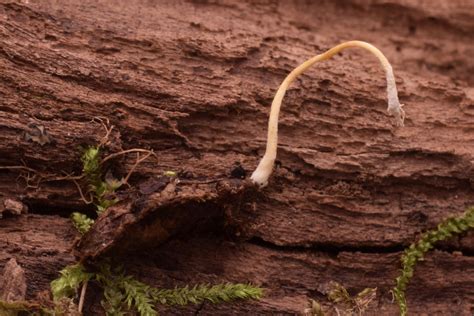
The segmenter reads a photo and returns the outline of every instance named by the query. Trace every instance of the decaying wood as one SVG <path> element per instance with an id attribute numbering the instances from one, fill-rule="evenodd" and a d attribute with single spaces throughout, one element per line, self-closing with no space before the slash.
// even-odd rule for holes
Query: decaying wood
<path id="1" fill-rule="evenodd" d="M 93 214 L 93 207 L 84 204 L 73 181 L 55 179 L 81 175 L 81 148 L 100 144 L 106 132 L 98 117 L 114 126 L 108 138 L 107 154 L 138 147 L 153 150 L 158 158 L 142 161 L 128 181 L 143 199 L 147 216 L 173 216 L 164 231 L 180 226 L 181 232 L 159 239 L 159 232 L 137 238 L 137 243 L 168 240 L 163 245 L 116 260 L 125 263 L 128 271 L 151 285 L 169 287 L 206 282 L 253 282 L 268 289 L 264 301 L 216 306 L 206 304 L 180 309 L 163 309 L 163 314 L 300 314 L 311 297 L 325 303 L 322 287 L 330 281 L 337 281 L 354 293 L 368 287 L 378 287 L 378 295 L 371 308 L 372 314 L 396 314 L 389 291 L 398 272 L 400 252 L 420 234 L 446 217 L 463 213 L 466 207 L 474 204 L 474 127 L 474 59 L 474 21 L 472 4 L 461 1 L 374 1 L 362 0 L 303 2 L 269 1 L 71 1 L 1 1 L 0 6 L 0 167 L 15 166 L 22 168 L 0 168 L 0 200 L 11 199 L 25 204 L 31 214 L 7 215 L 0 220 L 0 269 L 13 257 L 25 271 L 28 300 L 47 289 L 61 268 L 78 260 L 73 254 L 73 243 L 79 237 L 67 216 L 75 210 Z M 384 76 L 375 59 L 363 51 L 353 50 L 315 67 L 291 86 L 284 100 L 281 115 L 278 166 L 269 186 L 241 205 L 232 205 L 241 198 L 206 181 L 238 182 L 231 176 L 237 164 L 248 177 L 263 154 L 269 106 L 276 89 L 288 72 L 309 57 L 347 39 L 367 40 L 381 49 L 393 65 L 401 100 L 408 115 L 404 129 L 394 128 L 386 112 Z M 420 263 L 407 293 L 413 314 L 472 315 L 474 294 L 473 262 L 474 238 L 473 232 L 446 243 Z M 93 250 L 94 242 L 105 241 L 128 248 L 135 241 L 126 238 L 129 227 L 140 233 L 139 215 L 132 213 L 140 201 L 130 196 L 109 210 L 80 244 L 77 254 L 87 257 L 116 252 L 107 245 Z M 162 176 L 164 171 L 175 171 L 181 179 L 201 184 L 182 183 L 174 198 L 162 200 L 160 185 L 140 193 L 142 183 Z M 230 207 L 253 214 L 239 224 L 246 228 L 244 241 L 236 242 L 240 230 L 225 229 L 226 211 Z M 116 178 L 125 177 L 136 162 L 132 153 L 109 160 L 106 167 Z M 86 299 L 85 314 L 100 315 L 100 296 L 91 284 Z M 208 219 L 201 229 L 188 229 L 192 219 Z M 197 206 L 196 217 L 180 218 L 189 214 Z"/>
<path id="2" fill-rule="evenodd" d="M 18 217 L 3 218 L 0 223 L 0 262 L 3 269 L 9 260 L 15 259 L 25 272 L 27 284 L 26 299 L 33 299 L 43 291 L 49 288 L 50 281 L 58 277 L 58 273 L 64 266 L 74 263 L 76 260 L 72 254 L 72 244 L 74 240 L 78 235 L 71 223 L 70 220 L 56 216 L 50 216 L 31 214 Z"/>
<path id="3" fill-rule="evenodd" d="M 14 215 L 20 215 L 28 212 L 28 207 L 23 203 L 22 202 L 12 198 L 6 198 L 0 200 L 0 218 L 7 214 Z"/>
<path id="4" fill-rule="evenodd" d="M 81 261 L 99 260 L 99 257 L 135 252 L 159 245 L 176 235 L 183 235 L 197 230 L 204 231 L 226 226 L 228 230 L 232 228 L 237 229 L 246 228 L 242 224 L 243 220 L 238 213 L 251 199 L 245 197 L 257 189 L 250 181 L 235 180 L 231 181 L 207 181 L 203 183 L 176 179 L 163 176 L 157 179 L 143 183 L 139 192 L 135 191 L 128 192 L 128 196 L 122 195 L 119 203 L 111 207 L 98 218 L 96 222 L 91 228 L 79 241 L 76 246 L 76 252 Z"/>
<path id="5" fill-rule="evenodd" d="M 3 270 L 3 274 L 0 278 L 0 300 L 8 302 L 23 301 L 25 300 L 27 286 L 26 282 L 25 273 L 23 269 L 18 264 L 14 258 L 11 258 L 6 264 Z"/>

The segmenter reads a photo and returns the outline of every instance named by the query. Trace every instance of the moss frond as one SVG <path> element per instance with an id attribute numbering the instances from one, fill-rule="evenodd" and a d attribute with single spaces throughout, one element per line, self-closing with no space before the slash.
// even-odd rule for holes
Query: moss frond
<path id="1" fill-rule="evenodd" d="M 154 302 L 151 295 L 151 288 L 130 276 L 126 276 L 121 268 L 116 268 L 114 272 L 109 264 L 101 264 L 100 271 L 96 276 L 96 280 L 104 287 L 104 301 L 102 301 L 102 305 L 108 315 L 122 315 L 125 305 L 129 311 L 130 310 L 134 309 L 142 316 L 154 316 L 158 314 L 154 307 Z"/>
<path id="2" fill-rule="evenodd" d="M 83 172 L 86 176 L 89 182 L 93 185 L 98 185 L 101 181 L 102 174 L 100 164 L 101 153 L 100 148 L 95 146 L 93 146 L 86 148 L 81 158 L 83 165 Z"/>
<path id="3" fill-rule="evenodd" d="M 141 316 L 154 316 L 159 315 L 155 308 L 156 304 L 168 305 L 177 305 L 198 304 L 206 300 L 216 304 L 241 299 L 260 299 L 263 295 L 263 289 L 249 284 L 235 284 L 227 283 L 212 286 L 208 284 L 197 285 L 191 288 L 187 286 L 168 290 L 153 288 L 125 274 L 122 268 L 113 268 L 107 263 L 101 263 L 98 272 L 92 273 L 85 272 L 84 267 L 79 264 L 69 266 L 61 271 L 61 277 L 51 283 L 51 288 L 55 302 L 65 298 L 72 298 L 76 296 L 80 285 L 86 281 L 95 279 L 104 290 L 104 298 L 101 303 L 107 315 L 113 316 L 122 315 L 128 315 L 127 312 L 134 310 Z"/>
<path id="4" fill-rule="evenodd" d="M 436 243 L 466 231 L 469 229 L 474 228 L 474 207 L 470 207 L 462 216 L 449 218 L 438 225 L 437 229 L 429 231 L 423 234 L 418 242 L 414 243 L 407 248 L 401 258 L 402 266 L 401 274 L 396 279 L 396 286 L 393 290 L 394 297 L 398 303 L 400 310 L 400 315 L 405 316 L 408 309 L 405 294 L 406 289 L 414 273 L 414 268 L 418 261 L 422 260 L 427 252 L 433 248 Z"/>
<path id="5" fill-rule="evenodd" d="M 171 305 L 177 305 L 198 304 L 206 300 L 215 304 L 223 302 L 227 302 L 239 299 L 260 299 L 263 295 L 263 290 L 250 284 L 239 284 L 226 283 L 212 286 L 208 284 L 197 285 L 191 288 L 187 286 L 182 288 L 177 288 L 170 290 L 158 290 L 154 289 L 152 293 L 154 300 L 162 304 Z"/>
<path id="6" fill-rule="evenodd" d="M 99 215 L 109 207 L 117 203 L 118 201 L 114 194 L 117 189 L 120 188 L 123 183 L 109 174 L 104 175 L 101 166 L 101 151 L 100 147 L 94 146 L 86 148 L 81 158 L 83 165 L 83 173 L 88 183 L 88 192 L 92 193 L 94 197 L 94 203 L 97 208 L 97 212 Z"/>
<path id="7" fill-rule="evenodd" d="M 263 289 L 247 284 L 234 284 L 228 283 L 211 286 L 207 284 L 197 285 L 191 288 L 187 286 L 182 288 L 169 289 L 171 290 L 153 288 L 137 280 L 130 276 L 126 276 L 121 269 L 112 270 L 109 265 L 103 264 L 100 272 L 97 276 L 97 280 L 101 283 L 108 295 L 105 295 L 105 300 L 102 305 L 106 307 L 107 313 L 111 315 L 115 312 L 116 314 L 118 308 L 126 306 L 129 310 L 134 309 L 142 316 L 149 316 L 158 315 L 154 307 L 156 304 L 169 305 L 179 305 L 198 304 L 206 300 L 216 304 L 223 302 L 227 302 L 239 299 L 260 299 L 263 295 Z"/>
<path id="8" fill-rule="evenodd" d="M 94 223 L 94 220 L 88 217 L 84 214 L 77 212 L 75 212 L 71 214 L 71 218 L 76 229 L 82 234 L 86 233 Z"/>
<path id="9" fill-rule="evenodd" d="M 55 301 L 58 301 L 63 298 L 74 297 L 77 293 L 77 291 L 82 283 L 88 281 L 93 275 L 93 274 L 86 272 L 84 267 L 80 263 L 72 265 L 66 267 L 60 271 L 60 277 L 56 279 L 51 282 L 51 290 Z"/>

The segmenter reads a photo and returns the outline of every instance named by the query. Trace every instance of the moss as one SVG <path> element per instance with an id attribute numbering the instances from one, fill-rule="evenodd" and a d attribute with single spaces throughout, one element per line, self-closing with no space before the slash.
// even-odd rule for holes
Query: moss
<path id="1" fill-rule="evenodd" d="M 71 218 L 76 229 L 82 234 L 86 233 L 94 223 L 94 220 L 89 218 L 84 214 L 77 212 L 75 212 L 71 214 Z"/>
<path id="2" fill-rule="evenodd" d="M 109 207 L 117 203 L 118 199 L 114 195 L 116 190 L 122 186 L 122 182 L 110 176 L 104 178 L 103 172 L 101 166 L 101 148 L 93 146 L 87 148 L 82 155 L 83 173 L 88 183 L 88 192 L 93 194 L 94 198 L 94 203 L 97 208 L 97 212 L 99 215 Z"/>
<path id="3" fill-rule="evenodd" d="M 419 260 L 423 260 L 426 253 L 434 247 L 437 242 L 447 239 L 455 235 L 460 234 L 474 227 L 474 207 L 471 207 L 462 215 L 458 217 L 452 217 L 447 219 L 438 225 L 436 229 L 428 231 L 421 236 L 420 240 L 412 244 L 404 252 L 401 259 L 402 264 L 402 268 L 400 276 L 396 278 L 396 286 L 392 291 L 400 309 L 400 315 L 405 316 L 408 310 L 405 294 L 406 289 L 414 273 L 414 269 Z"/>
<path id="4" fill-rule="evenodd" d="M 153 288 L 125 274 L 122 268 L 113 268 L 107 263 L 101 263 L 97 272 L 87 272 L 81 264 L 76 264 L 62 269 L 60 277 L 51 283 L 52 294 L 56 302 L 62 299 L 75 297 L 81 284 L 90 280 L 95 281 L 103 288 L 104 298 L 101 303 L 107 315 L 125 315 L 127 311 L 135 310 L 140 316 L 149 316 L 158 315 L 154 305 L 179 305 L 198 304 L 204 301 L 208 301 L 215 304 L 241 299 L 260 299 L 263 295 L 263 290 L 250 284 L 238 284 L 226 283 L 212 286 L 208 284 L 204 284 L 188 287 L 169 289 L 161 289 Z"/>

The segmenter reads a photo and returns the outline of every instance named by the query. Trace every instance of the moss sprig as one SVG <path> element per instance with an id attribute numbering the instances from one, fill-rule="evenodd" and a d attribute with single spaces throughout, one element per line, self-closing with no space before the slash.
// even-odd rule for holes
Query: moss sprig
<path id="1" fill-rule="evenodd" d="M 432 249 L 437 242 L 444 240 L 458 234 L 460 234 L 474 227 L 474 207 L 471 207 L 462 215 L 458 217 L 452 217 L 447 219 L 438 225 L 437 229 L 431 230 L 423 234 L 419 241 L 410 245 L 410 247 L 405 250 L 401 258 L 402 266 L 401 274 L 396 279 L 396 286 L 393 290 L 393 294 L 400 308 L 400 315 L 405 316 L 408 310 L 405 293 L 407 287 L 414 273 L 414 268 L 418 261 L 422 260 L 427 252 Z"/>
<path id="2" fill-rule="evenodd" d="M 76 229 L 82 234 L 86 233 L 94 223 L 94 220 L 90 218 L 86 215 L 78 212 L 75 212 L 71 214 L 71 218 Z"/>
<path id="3" fill-rule="evenodd" d="M 94 273 L 86 272 L 85 268 L 80 264 L 69 266 L 62 270 L 60 278 L 51 282 L 51 287 L 55 301 L 63 299 L 76 297 L 81 284 L 90 280 L 95 280 L 104 289 L 104 298 L 101 303 L 107 315 L 114 316 L 126 315 L 128 311 L 135 311 L 142 316 L 154 316 L 159 315 L 155 308 L 156 304 L 167 305 L 179 305 L 198 304 L 204 301 L 208 301 L 215 304 L 241 299 L 260 299 L 263 295 L 263 289 L 249 284 L 237 284 L 227 283 L 215 285 L 203 284 L 192 287 L 186 286 L 182 288 L 168 289 L 160 289 L 151 287 L 124 273 L 124 269 L 119 267 L 113 268 L 107 263 L 101 263 L 98 271 Z"/>
<path id="4" fill-rule="evenodd" d="M 109 174 L 107 174 L 104 178 L 101 166 L 101 146 L 91 146 L 84 150 L 81 160 L 83 164 L 83 175 L 87 182 L 88 186 L 88 192 L 92 197 L 92 201 L 87 201 L 84 199 L 87 203 L 94 203 L 98 216 L 105 211 L 105 210 L 119 201 L 114 192 L 121 187 L 124 181 L 119 181 Z M 83 213 L 75 212 L 71 214 L 71 219 L 75 227 L 81 234 L 85 234 L 91 227 L 95 221 Z M 78 185 L 82 197 L 82 191 Z"/>
<path id="5" fill-rule="evenodd" d="M 192 287 L 186 286 L 182 288 L 176 288 L 171 290 L 155 289 L 152 290 L 152 296 L 154 300 L 162 304 L 171 305 L 177 305 L 198 304 L 204 301 L 208 301 L 215 304 L 223 302 L 227 302 L 240 299 L 260 299 L 263 295 L 263 290 L 250 284 L 237 283 L 237 284 L 228 283 L 211 286 L 210 284 L 203 284 Z"/>
<path id="6" fill-rule="evenodd" d="M 96 146 L 90 146 L 84 150 L 81 160 L 83 164 L 83 170 L 82 170 L 86 177 L 89 183 L 90 183 L 91 191 L 95 191 L 98 186 L 99 188 L 101 183 L 102 173 L 100 164 L 101 158 L 101 154 L 100 147 Z"/>
<path id="7" fill-rule="evenodd" d="M 109 175 L 104 175 L 101 166 L 101 148 L 97 145 L 86 148 L 81 158 L 83 165 L 83 173 L 88 183 L 88 192 L 94 196 L 94 203 L 97 208 L 97 212 L 99 215 L 109 207 L 117 203 L 118 199 L 114 195 L 115 191 L 120 188 L 123 182 L 116 179 Z"/>
<path id="8" fill-rule="evenodd" d="M 157 312 L 154 307 L 154 303 L 150 293 L 151 288 L 145 284 L 138 281 L 131 276 L 126 276 L 122 268 L 118 268 L 112 269 L 109 264 L 101 264 L 99 273 L 96 274 L 96 279 L 104 289 L 104 299 L 101 303 L 107 315 L 120 315 L 124 314 L 125 306 L 130 310 L 134 309 L 142 316 L 150 316 L 157 315 Z"/>
<path id="9" fill-rule="evenodd" d="M 168 305 L 179 305 L 198 304 L 206 300 L 214 304 L 241 299 L 258 299 L 262 297 L 263 293 L 263 289 L 247 284 L 236 284 L 228 283 L 215 285 L 203 284 L 192 287 L 186 286 L 182 288 L 168 289 L 161 289 L 153 288 L 127 275 L 119 268 L 113 270 L 106 264 L 101 266 L 100 272 L 97 276 L 97 280 L 102 284 L 105 292 L 109 293 L 102 304 L 106 310 L 108 315 L 117 315 L 119 307 L 126 305 L 128 309 L 135 309 L 141 316 L 147 316 L 158 315 L 153 306 L 157 304 Z"/>
<path id="10" fill-rule="evenodd" d="M 94 275 L 91 273 L 87 273 L 83 265 L 78 263 L 78 264 L 71 265 L 66 267 L 60 271 L 60 277 L 56 279 L 51 282 L 51 291 L 53 295 L 53 300 L 58 301 L 63 298 L 68 298 L 72 297 L 76 295 L 79 288 L 83 283 L 91 279 Z"/>

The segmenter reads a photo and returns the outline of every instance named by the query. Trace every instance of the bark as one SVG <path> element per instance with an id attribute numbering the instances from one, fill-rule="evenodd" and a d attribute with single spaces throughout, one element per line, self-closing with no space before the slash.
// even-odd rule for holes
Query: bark
<path id="1" fill-rule="evenodd" d="M 378 287 L 377 297 L 370 310 L 372 314 L 397 314 L 389 292 L 398 273 L 400 252 L 422 233 L 447 217 L 462 214 L 467 206 L 474 204 L 474 126 L 473 5 L 462 1 L 400 1 L 360 0 L 304 2 L 264 1 L 60 1 L 2 1 L 0 5 L 0 166 L 24 166 L 20 169 L 0 168 L 0 245 L 0 269 L 13 257 L 24 270 L 27 282 L 26 299 L 33 299 L 47 289 L 61 268 L 77 260 L 127 252 L 124 262 L 128 271 L 153 286 L 170 287 L 207 282 L 251 282 L 267 288 L 263 301 L 162 310 L 162 314 L 300 314 L 311 297 L 326 304 L 324 289 L 331 280 L 341 283 L 353 294 L 367 287 Z M 474 236 L 472 232 L 445 243 L 419 264 L 407 294 L 412 314 L 471 315 L 474 309 Z M 258 192 L 236 174 L 249 176 L 263 154 L 269 108 L 275 90 L 289 71 L 311 56 L 349 39 L 367 40 L 381 49 L 392 63 L 407 117 L 405 128 L 395 128 L 386 113 L 384 74 L 376 59 L 364 51 L 351 50 L 316 66 L 291 86 L 283 102 L 280 124 L 278 166 L 267 188 Z M 56 178 L 82 174 L 81 148 L 102 143 L 106 134 L 102 121 L 114 126 L 107 140 L 105 155 L 132 148 L 152 149 L 159 158 L 146 160 L 135 169 L 121 202 L 106 212 L 81 242 L 68 217 L 74 210 L 93 214 L 93 207 L 83 202 L 74 182 Z M 135 166 L 135 153 L 111 160 L 105 167 L 117 178 L 124 176 Z M 85 315 L 101 315 L 99 290 L 92 287 L 86 298 Z M 176 171 L 181 182 L 165 195 L 159 183 L 164 171 Z M 149 180 L 153 189 L 139 190 Z M 129 253 L 135 246 L 146 250 Z"/>
<path id="2" fill-rule="evenodd" d="M 0 300 L 10 302 L 17 301 L 22 301 L 25 299 L 27 286 L 24 271 L 17 263 L 15 259 L 11 258 L 7 263 L 4 268 L 3 275 L 0 279 Z"/>

